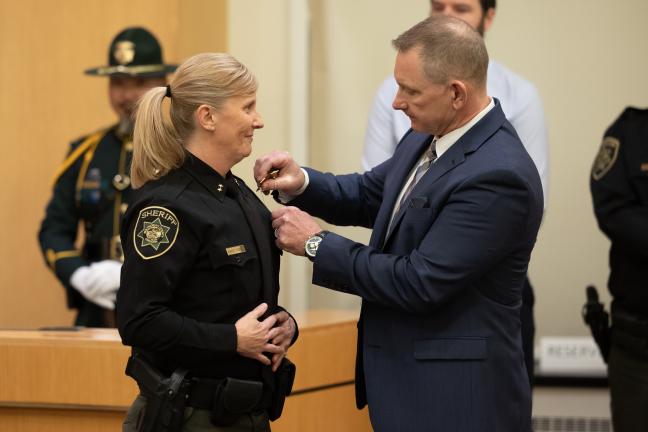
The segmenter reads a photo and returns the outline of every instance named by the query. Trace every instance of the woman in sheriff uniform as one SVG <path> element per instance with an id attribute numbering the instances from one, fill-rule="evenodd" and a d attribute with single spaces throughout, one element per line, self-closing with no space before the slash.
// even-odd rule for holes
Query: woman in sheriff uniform
<path id="1" fill-rule="evenodd" d="M 121 236 L 125 259 L 116 307 L 118 328 L 124 343 L 133 347 L 127 373 L 138 381 L 140 393 L 127 414 L 123 430 L 267 431 L 276 403 L 272 394 L 281 385 L 279 371 L 285 370 L 285 352 L 298 336 L 294 318 L 277 305 L 278 290 L 279 250 L 275 247 L 269 211 L 250 189 L 230 171 L 237 163 L 250 154 L 254 131 L 264 126 L 256 107 L 257 80 L 246 67 L 228 54 L 198 54 L 180 65 L 172 85 L 152 89 L 144 95 L 137 110 L 131 176 L 136 195 L 123 220 Z"/>

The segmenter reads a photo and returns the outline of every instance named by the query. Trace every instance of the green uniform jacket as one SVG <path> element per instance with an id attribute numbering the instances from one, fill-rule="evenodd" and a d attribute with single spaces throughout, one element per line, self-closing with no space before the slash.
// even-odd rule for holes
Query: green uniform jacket
<path id="1" fill-rule="evenodd" d="M 54 178 L 53 195 L 46 209 L 46 213 L 39 232 L 39 240 L 41 249 L 46 262 L 66 289 L 69 308 L 81 309 L 86 301 L 70 284 L 70 278 L 75 270 L 92 262 L 108 259 L 121 259 L 121 248 L 118 242 L 121 216 L 125 211 L 129 202 L 131 191 L 129 178 L 132 143 L 131 139 L 123 140 L 116 135 L 116 127 L 114 126 L 82 138 L 72 143 L 69 153 Z M 83 246 L 76 247 L 80 222 L 83 222 Z"/>

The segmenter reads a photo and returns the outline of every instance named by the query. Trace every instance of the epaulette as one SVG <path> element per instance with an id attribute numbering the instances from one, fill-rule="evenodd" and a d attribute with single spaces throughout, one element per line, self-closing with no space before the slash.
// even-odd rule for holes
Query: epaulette
<path id="1" fill-rule="evenodd" d="M 625 108 L 625 109 L 622 113 L 617 120 L 617 122 L 632 122 L 636 120 L 645 121 L 644 119 L 648 114 L 648 109 L 643 109 L 635 107 L 630 106 Z"/>
<path id="2" fill-rule="evenodd" d="M 52 183 L 52 187 L 54 187 L 59 178 L 85 153 L 90 149 L 96 147 L 99 142 L 108 130 L 108 128 L 104 128 L 90 135 L 83 140 L 80 145 L 75 148 L 62 163 L 53 177 Z"/>

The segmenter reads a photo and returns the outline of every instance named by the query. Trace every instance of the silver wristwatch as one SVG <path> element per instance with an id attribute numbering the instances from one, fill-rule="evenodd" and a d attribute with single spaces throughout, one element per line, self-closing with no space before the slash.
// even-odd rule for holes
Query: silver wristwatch
<path id="1" fill-rule="evenodd" d="M 308 238 L 305 242 L 304 251 L 305 249 L 305 255 L 310 261 L 314 261 L 320 244 L 323 239 L 330 231 L 322 231 Z"/>

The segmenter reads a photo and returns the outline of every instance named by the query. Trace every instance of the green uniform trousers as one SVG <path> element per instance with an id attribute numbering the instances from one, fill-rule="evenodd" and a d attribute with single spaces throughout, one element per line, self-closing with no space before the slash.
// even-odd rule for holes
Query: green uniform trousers
<path id="1" fill-rule="evenodd" d="M 611 396 L 611 407 L 614 432 L 627 432 L 648 431 L 648 360 L 640 358 L 619 348 L 612 344 L 608 366 L 608 374 Z"/>
<path id="2" fill-rule="evenodd" d="M 190 407 L 185 409 L 185 422 L 182 431 L 185 432 L 271 432 L 268 416 L 265 411 L 253 414 L 243 415 L 234 425 L 226 427 L 215 426 L 210 422 L 209 417 L 210 412 L 207 410 L 192 408 Z M 122 432 L 137 432 L 146 404 L 146 400 L 143 396 L 139 395 L 135 400 L 129 409 L 123 424 Z"/>

